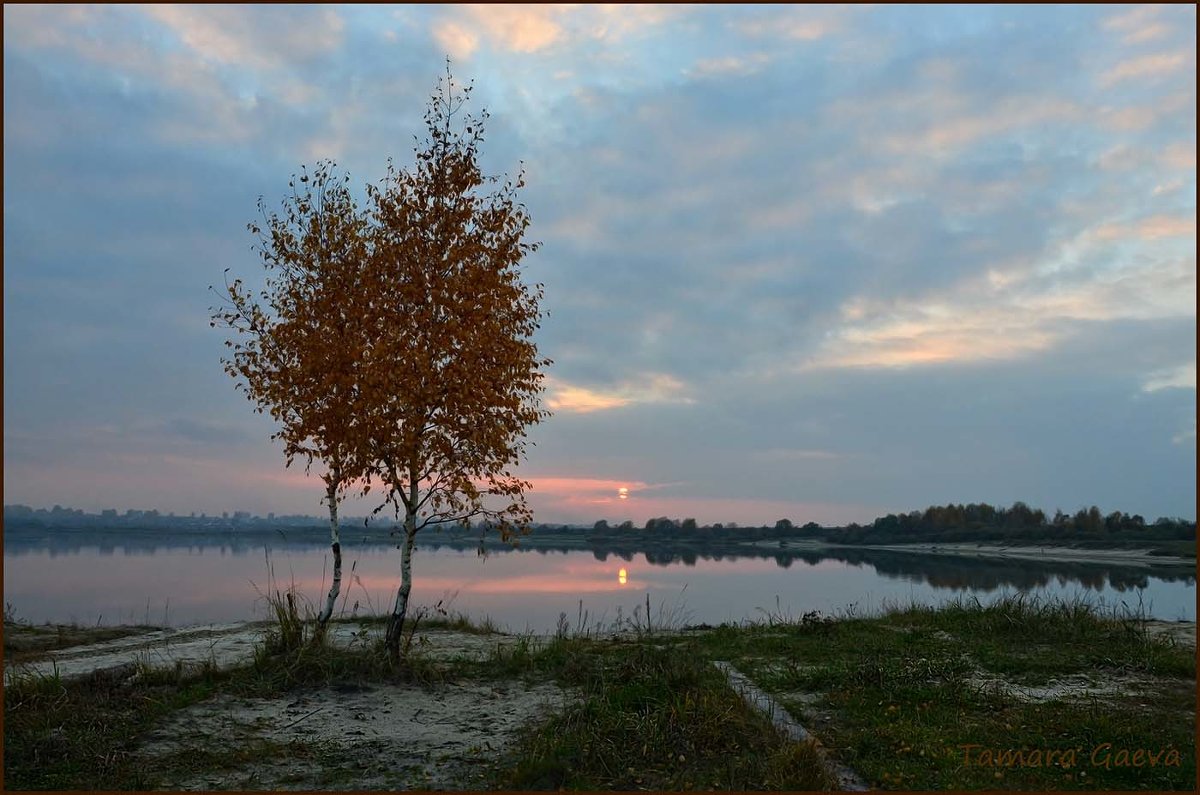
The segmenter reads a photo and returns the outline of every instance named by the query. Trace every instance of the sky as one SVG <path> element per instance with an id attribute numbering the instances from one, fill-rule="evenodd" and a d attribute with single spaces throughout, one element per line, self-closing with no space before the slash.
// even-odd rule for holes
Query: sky
<path id="1" fill-rule="evenodd" d="M 209 328 L 209 310 L 225 269 L 250 280 L 262 271 L 247 228 L 259 197 L 279 208 L 291 173 L 331 157 L 361 186 L 383 178 L 388 158 L 410 164 L 424 109 L 449 56 L 455 77 L 475 82 L 472 107 L 490 111 L 482 158 L 489 173 L 525 172 L 531 238 L 543 246 L 524 261 L 525 279 L 546 285 L 538 347 L 550 359 L 545 420 L 521 469 L 537 521 L 583 523 L 692 516 L 702 523 L 847 522 L 949 502 L 1027 503 L 1051 512 L 1091 506 L 1145 515 L 1196 518 L 1196 15 L 1195 6 L 760 6 L 4 6 L 4 503 L 194 512 L 323 513 L 318 477 L 285 467 L 269 418 L 255 414 L 219 364 L 227 331 Z"/>

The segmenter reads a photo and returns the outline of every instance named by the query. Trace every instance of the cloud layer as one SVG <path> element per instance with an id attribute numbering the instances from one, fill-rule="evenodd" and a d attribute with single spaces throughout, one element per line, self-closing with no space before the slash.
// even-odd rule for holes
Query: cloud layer
<path id="1" fill-rule="evenodd" d="M 210 7 L 5 7 L 5 501 L 191 511 L 319 512 L 319 484 L 284 470 L 267 422 L 251 414 L 220 369 L 221 338 L 207 326 L 208 290 L 226 267 L 249 277 L 259 270 L 245 230 L 258 196 L 277 203 L 298 165 L 333 156 L 361 183 L 381 177 L 389 155 L 404 164 L 446 54 L 492 114 L 484 155 L 489 171 L 526 170 L 533 236 L 545 245 L 527 261 L 528 278 L 545 283 L 548 316 L 538 342 L 554 363 L 546 401 L 556 417 L 537 429 L 527 465 L 539 519 L 555 522 L 693 515 L 703 521 L 864 521 L 878 512 L 970 499 L 1195 517 L 1196 23 L 1194 7 L 713 7 L 598 6 Z"/>

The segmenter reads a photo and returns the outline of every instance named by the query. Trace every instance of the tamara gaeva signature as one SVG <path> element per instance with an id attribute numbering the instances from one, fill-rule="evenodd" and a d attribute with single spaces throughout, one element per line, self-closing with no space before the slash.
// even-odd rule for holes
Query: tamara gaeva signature
<path id="1" fill-rule="evenodd" d="M 1008 749 L 989 748 L 976 744 L 962 744 L 964 766 L 988 767 L 993 768 L 1058 767 L 1071 768 L 1083 763 L 1100 768 L 1181 767 L 1181 756 L 1179 750 L 1170 745 L 1156 749 L 1142 748 L 1119 748 L 1110 743 L 1101 743 L 1088 750 L 1081 746 L 1067 749 L 1036 748 Z"/>

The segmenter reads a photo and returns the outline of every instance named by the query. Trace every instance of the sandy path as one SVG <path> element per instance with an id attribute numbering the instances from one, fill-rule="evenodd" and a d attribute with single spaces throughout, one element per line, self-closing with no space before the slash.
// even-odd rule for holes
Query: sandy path
<path id="1" fill-rule="evenodd" d="M 839 790 L 860 792 L 866 791 L 870 788 L 852 769 L 835 761 L 816 737 L 801 724 L 777 701 L 769 694 L 758 687 L 727 661 L 715 661 L 714 665 L 725 675 L 731 688 L 740 694 L 751 707 L 767 716 L 775 727 L 786 737 L 798 742 L 812 742 L 817 753 L 831 779 L 837 781 Z"/>
<path id="2" fill-rule="evenodd" d="M 134 666 L 163 667 L 198 667 L 210 663 L 225 669 L 248 662 L 253 658 L 254 649 L 270 626 L 270 622 L 236 622 L 157 631 L 49 652 L 45 660 L 8 667 L 49 676 L 56 671 L 63 679 L 83 676 L 98 670 L 127 669 L 133 670 Z M 481 634 L 433 629 L 418 631 L 414 643 L 425 656 L 435 659 L 446 659 L 459 656 L 477 659 L 487 656 L 498 645 L 517 642 L 514 636 L 499 634 Z M 358 624 L 339 623 L 331 626 L 331 640 L 338 645 L 347 646 L 364 643 L 379 637 L 384 629 L 381 624 L 369 625 L 364 635 Z"/>
<path id="3" fill-rule="evenodd" d="M 64 678 L 73 678 L 97 671 L 143 664 L 154 667 L 195 666 L 211 660 L 222 668 L 252 658 L 254 645 L 261 637 L 266 623 L 237 622 L 228 624 L 214 624 L 178 629 L 159 630 L 98 643 L 82 645 L 49 652 L 45 660 L 13 666 L 20 670 L 50 675 L 56 670 Z"/>

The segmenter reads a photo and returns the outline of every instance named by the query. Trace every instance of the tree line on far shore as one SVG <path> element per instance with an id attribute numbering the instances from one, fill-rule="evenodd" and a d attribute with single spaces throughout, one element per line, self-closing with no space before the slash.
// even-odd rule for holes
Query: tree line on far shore
<path id="1" fill-rule="evenodd" d="M 1140 515 L 1114 511 L 1106 515 L 1095 505 L 1070 514 L 1057 509 L 1052 517 L 1019 501 L 1007 508 L 984 503 L 950 504 L 876 518 L 872 523 L 829 527 L 810 522 L 797 526 L 789 519 L 780 519 L 772 526 L 740 527 L 735 523 L 698 524 L 695 519 L 651 518 L 641 528 L 629 520 L 612 526 L 606 520 L 596 521 L 589 536 L 637 535 L 683 537 L 710 540 L 737 538 L 741 540 L 808 539 L 857 544 L 920 542 L 947 543 L 970 541 L 1033 542 L 1050 540 L 1065 541 L 1129 541 L 1134 542 L 1196 540 L 1196 522 L 1162 516 L 1151 523 Z"/>
<path id="2" fill-rule="evenodd" d="M 639 526 L 629 520 L 614 525 L 603 519 L 588 527 L 535 522 L 521 544 L 535 548 L 564 541 L 596 548 L 663 549 L 685 546 L 723 548 L 748 542 L 804 540 L 853 545 L 924 543 L 938 544 L 973 543 L 1024 545 L 1069 545 L 1082 547 L 1150 549 L 1153 554 L 1194 557 L 1197 522 L 1163 516 L 1150 523 L 1141 515 L 1114 511 L 1105 516 L 1096 505 L 1069 514 L 1057 509 L 1052 516 L 1018 501 L 1010 507 L 995 507 L 986 503 L 950 504 L 883 516 L 866 525 L 824 526 L 811 521 L 799 526 L 786 518 L 765 526 L 740 526 L 734 522 L 701 525 L 693 518 L 654 517 Z M 95 529 L 119 525 L 124 529 L 143 526 L 147 532 L 197 532 L 186 517 L 161 518 L 155 523 L 127 521 L 100 521 L 98 516 L 65 510 L 60 517 L 36 515 L 25 506 L 5 506 L 5 529 Z M 280 532 L 287 525 L 286 538 L 297 542 L 319 526 L 317 517 L 276 517 L 229 528 L 220 536 Z M 479 544 L 494 549 L 507 546 L 482 523 L 470 527 L 449 525 L 440 533 L 446 541 Z"/>

